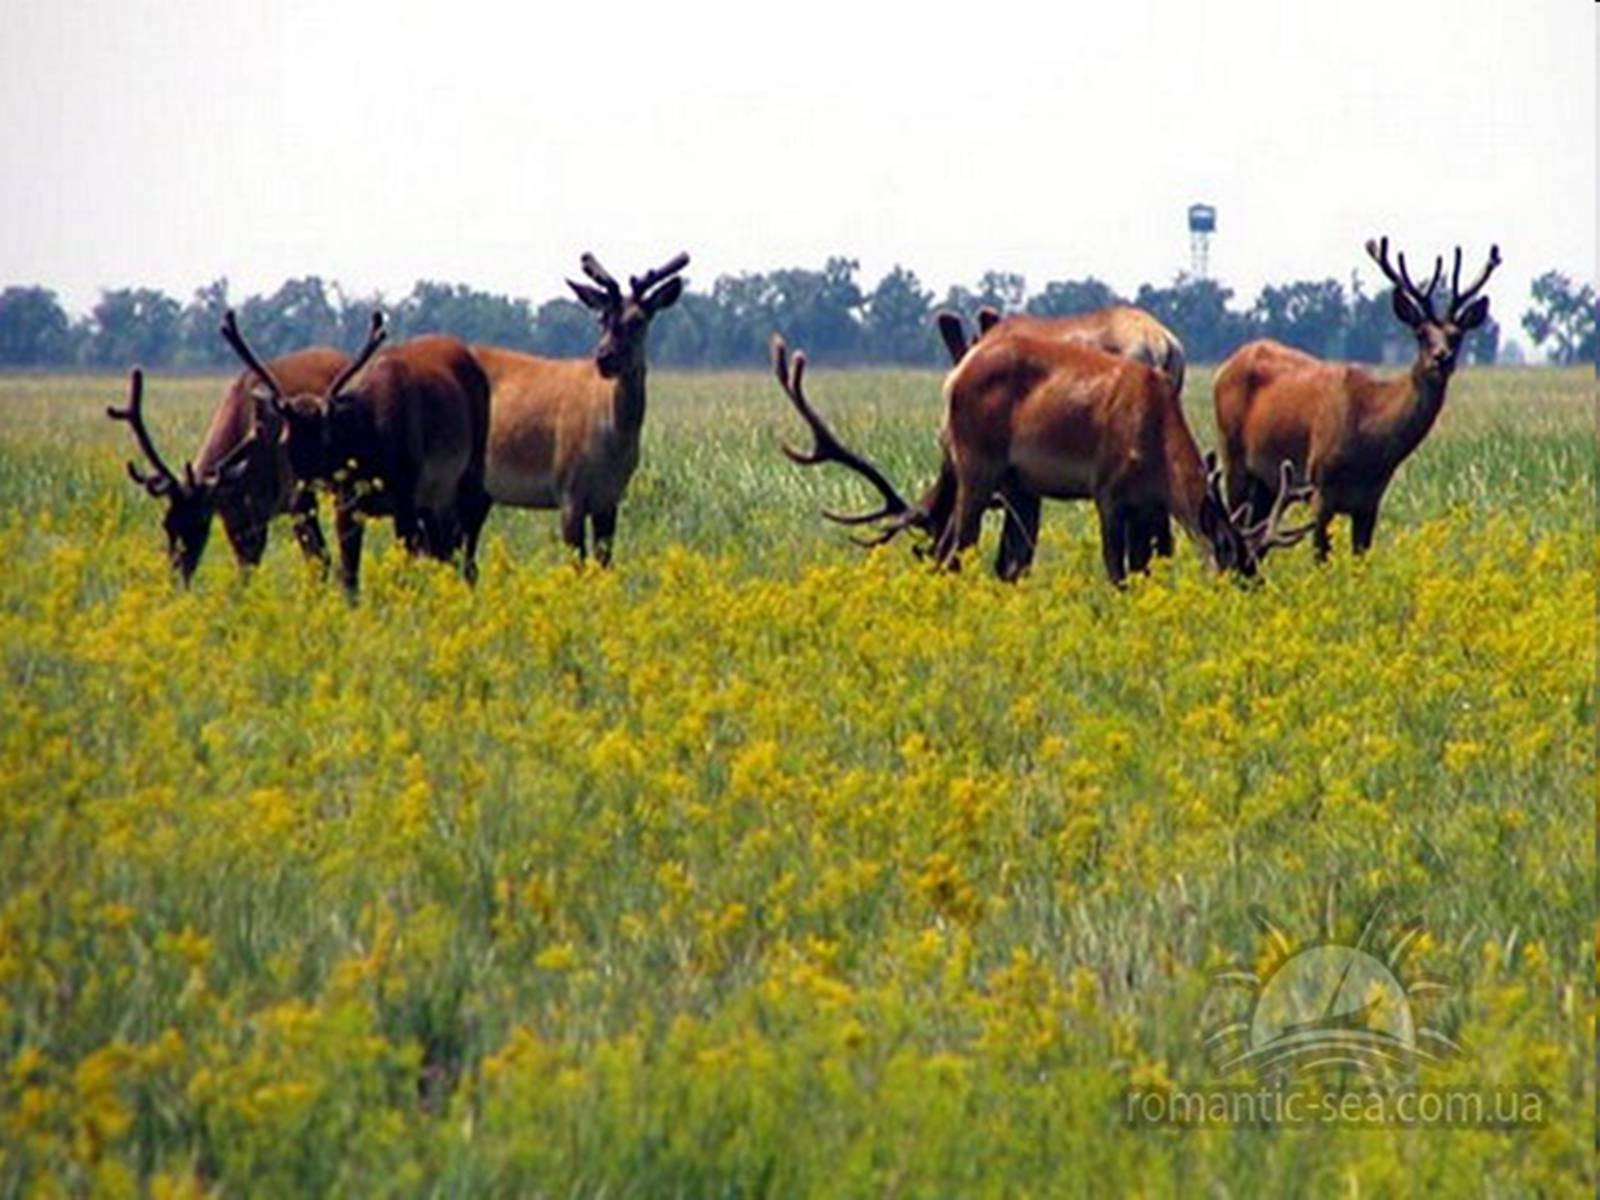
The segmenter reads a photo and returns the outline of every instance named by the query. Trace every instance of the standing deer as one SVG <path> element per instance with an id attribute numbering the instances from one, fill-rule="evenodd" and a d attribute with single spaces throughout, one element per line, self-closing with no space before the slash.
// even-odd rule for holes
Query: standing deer
<path id="1" fill-rule="evenodd" d="M 270 519 L 281 513 L 293 513 L 296 538 L 307 557 L 326 566 L 329 554 L 317 519 L 315 494 L 297 483 L 274 434 L 278 418 L 255 403 L 254 394 L 264 381 L 248 368 L 236 377 L 215 411 L 195 459 L 185 463 L 181 476 L 168 467 L 159 453 L 142 415 L 143 375 L 137 368 L 131 377 L 128 407 L 106 409 L 109 418 L 128 424 L 149 470 L 128 462 L 129 475 L 152 497 L 166 502 L 163 520 L 169 559 L 185 585 L 190 581 L 206 546 L 214 513 L 220 517 L 238 563 L 245 568 L 258 564 L 266 548 Z M 322 390 L 348 363 L 345 354 L 320 346 L 279 357 L 267 364 L 276 377 L 293 390 Z M 264 421 L 268 427 L 260 438 L 254 436 Z"/>
<path id="2" fill-rule="evenodd" d="M 1042 337 L 1088 345 L 1106 352 L 1162 369 L 1172 380 L 1176 391 L 1181 394 L 1186 366 L 1185 348 L 1175 334 L 1148 311 L 1128 305 L 1116 305 L 1062 317 L 1039 317 L 1023 314 L 1006 316 L 986 305 L 976 313 L 980 339 L 1002 323 L 1007 330 L 1026 331 Z M 955 366 L 970 347 L 960 316 L 947 310 L 936 315 L 938 329 Z"/>
<path id="3" fill-rule="evenodd" d="M 976 317 L 980 339 L 1003 322 L 1008 331 L 1026 332 L 1051 340 L 1081 344 L 1160 369 L 1171 379 L 1175 395 L 1181 396 L 1186 360 L 1182 342 L 1151 313 L 1129 305 L 1116 305 L 1062 317 L 1005 316 L 989 305 L 979 309 Z M 1013 480 L 999 500 L 1005 513 L 996 570 L 1004 578 L 1014 577 L 1029 565 L 1037 532 L 1038 498 L 1021 494 L 1024 490 Z M 1165 511 L 1136 514 L 1128 533 L 1130 542 L 1153 547 L 1156 553 L 1171 554 L 1172 541 L 1170 520 Z M 954 366 L 958 365 L 970 346 L 960 315 L 947 310 L 937 314 L 936 323 Z"/>
<path id="4" fill-rule="evenodd" d="M 640 436 L 646 409 L 646 340 L 652 318 L 679 300 L 684 284 L 679 274 L 690 258 L 682 252 L 662 266 L 630 280 L 627 294 L 591 253 L 581 256 L 582 271 L 599 287 L 567 281 L 579 300 L 598 315 L 602 334 L 591 359 L 557 360 L 486 346 L 472 348 L 489 379 L 492 397 L 485 482 L 495 503 L 539 509 L 560 509 L 562 539 L 582 558 L 587 553 L 587 533 L 592 530 L 596 558 L 602 566 L 610 563 L 619 503 L 638 464 Z"/>
<path id="5" fill-rule="evenodd" d="M 252 353 L 230 311 L 225 316 L 222 334 L 242 360 L 267 383 L 269 407 L 282 418 L 280 438 L 294 474 L 301 482 L 333 486 L 342 582 L 352 594 L 357 588 L 363 532 L 361 516 L 392 516 L 397 534 L 410 551 L 448 560 L 464 544 L 463 573 L 470 582 L 476 577 L 475 555 L 478 536 L 491 504 L 483 486 L 485 440 L 488 424 L 488 382 L 463 342 L 439 335 L 422 336 L 378 354 L 386 335 L 381 314 L 374 312 L 367 340 L 359 354 L 322 390 L 293 393 Z"/>
<path id="6" fill-rule="evenodd" d="M 1120 585 L 1129 570 L 1144 570 L 1152 554 L 1171 552 L 1152 536 L 1137 536 L 1169 514 L 1189 532 L 1215 566 L 1251 576 L 1270 547 L 1297 541 L 1308 529 L 1280 530 L 1282 511 L 1299 496 L 1285 484 L 1272 510 L 1257 524 L 1241 529 L 1220 499 L 1220 470 L 1201 458 L 1178 403 L 1172 380 L 1162 371 L 1082 344 L 1004 328 L 988 331 L 945 381 L 946 418 L 941 437 L 944 452 L 939 479 L 919 504 L 908 503 L 873 463 L 845 447 L 807 400 L 803 391 L 804 355 L 796 353 L 791 371 L 784 341 L 774 336 L 773 361 L 780 385 L 812 432 L 815 446 L 807 453 L 786 445 L 783 452 L 802 466 L 835 461 L 863 476 L 883 496 L 883 507 L 863 514 L 824 514 L 846 525 L 877 523 L 880 531 L 864 544 L 878 545 L 906 529 L 919 529 L 933 538 L 937 561 L 950 567 L 977 540 L 982 514 L 996 493 L 1015 510 L 1017 535 L 1027 544 L 1003 545 L 996 572 L 1013 580 L 1031 556 L 1041 498 L 1094 499 L 1100 516 L 1103 561 L 1109 578 Z"/>
<path id="7" fill-rule="evenodd" d="M 1487 319 L 1490 299 L 1479 294 L 1501 261 L 1498 246 L 1492 246 L 1484 269 L 1466 289 L 1461 288 L 1462 249 L 1455 249 L 1449 302 L 1441 315 L 1432 303 L 1445 266 L 1441 255 L 1426 290 L 1410 280 L 1402 253 L 1396 271 L 1389 263 L 1387 238 L 1366 243 L 1366 250 L 1394 286 L 1393 306 L 1396 317 L 1415 333 L 1418 354 L 1407 375 L 1383 381 L 1361 366 L 1327 362 L 1268 339 L 1241 346 L 1220 368 L 1213 383 L 1216 418 L 1223 445 L 1229 502 L 1258 513 L 1265 507 L 1271 481 L 1285 462 L 1311 486 L 1316 555 L 1324 560 L 1330 551 L 1328 525 L 1340 512 L 1351 516 L 1353 552 L 1364 553 L 1371 545 L 1380 501 L 1395 471 L 1431 430 L 1442 408 L 1464 337 Z"/>

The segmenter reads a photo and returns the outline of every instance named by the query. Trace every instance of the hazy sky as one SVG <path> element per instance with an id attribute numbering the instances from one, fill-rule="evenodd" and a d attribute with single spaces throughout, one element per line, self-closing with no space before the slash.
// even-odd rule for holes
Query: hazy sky
<path id="1" fill-rule="evenodd" d="M 161 0 L 7 0 L 0 58 L 0 283 L 44 282 L 81 310 L 107 285 L 154 284 L 184 299 L 198 283 L 226 274 L 238 296 L 307 272 L 396 298 L 422 276 L 546 299 L 589 247 L 620 275 L 688 248 L 696 286 L 725 271 L 817 264 L 834 252 L 859 258 L 865 283 L 901 261 L 939 290 L 995 267 L 1024 273 L 1030 284 L 1093 273 L 1122 289 L 1169 277 L 1188 261 L 1184 206 L 1200 198 L 1220 208 L 1212 271 L 1248 300 L 1264 280 L 1373 273 L 1360 249 L 1366 236 L 1389 231 L 1416 261 L 1462 241 L 1474 270 L 1493 239 L 1507 260 L 1491 291 L 1503 324 L 1514 328 L 1532 276 L 1552 266 L 1590 278 L 1595 270 L 1595 5 L 1567 0 L 1169 3 L 890 5 L 824 0 L 781 6 L 741 3 L 388 4 Z"/>

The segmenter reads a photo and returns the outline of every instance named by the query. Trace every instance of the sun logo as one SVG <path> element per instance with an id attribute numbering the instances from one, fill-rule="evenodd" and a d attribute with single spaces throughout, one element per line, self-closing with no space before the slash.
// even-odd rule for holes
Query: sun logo
<path id="1" fill-rule="evenodd" d="M 1380 899 L 1354 946 L 1339 942 L 1333 935 L 1333 906 L 1331 893 L 1321 940 L 1296 946 L 1286 932 L 1261 907 L 1250 912 L 1267 943 L 1259 964 L 1235 964 L 1213 975 L 1213 993 L 1225 1015 L 1205 1033 L 1205 1053 L 1221 1077 L 1243 1072 L 1277 1083 L 1308 1074 L 1356 1074 L 1376 1081 L 1395 1082 L 1412 1079 L 1419 1066 L 1436 1066 L 1464 1054 L 1463 1047 L 1443 1032 L 1419 1022 L 1419 1009 L 1437 1002 L 1451 990 L 1443 980 L 1406 969 L 1424 942 L 1422 921 L 1414 918 L 1401 924 L 1381 949 L 1370 949 L 1387 903 Z"/>

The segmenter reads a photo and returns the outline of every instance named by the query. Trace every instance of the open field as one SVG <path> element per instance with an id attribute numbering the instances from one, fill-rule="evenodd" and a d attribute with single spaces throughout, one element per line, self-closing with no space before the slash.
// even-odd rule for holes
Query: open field
<path id="1" fill-rule="evenodd" d="M 283 525 L 259 573 L 242 582 L 218 528 L 191 592 L 170 582 L 153 504 L 120 473 L 128 435 L 101 415 L 125 380 L 0 378 L 0 619 L 0 1197 L 32 1190 L 263 1193 L 782 1194 L 1592 1195 L 1594 1134 L 1595 428 L 1589 371 L 1463 372 L 1436 430 L 1395 478 L 1369 559 L 1352 560 L 1343 521 L 1325 568 L 1305 548 L 1268 559 L 1265 586 L 1246 590 L 1207 574 L 1190 546 L 1120 594 L 1103 581 L 1089 506 L 1048 505 L 1035 571 L 1014 588 L 977 569 L 937 576 L 899 545 L 862 556 L 815 509 L 862 498 L 833 472 L 799 472 L 774 447 L 802 433 L 768 375 L 653 375 L 643 464 L 622 510 L 615 571 L 571 568 L 549 514 L 493 513 L 476 591 L 373 534 L 358 607 L 310 577 Z M 1271 967 L 1252 904 L 1297 938 L 1354 941 L 1382 896 L 1385 937 L 1413 914 L 1427 926 L 1414 965 L 1452 984 L 1424 1013 L 1468 1051 L 1430 1080 L 1546 1088 L 1545 1124 L 1509 1130 L 1150 1130 L 1124 1124 L 1124 1089 L 1204 1085 L 1211 972 L 1239 958 Z M 909 486 L 931 475 L 939 404 L 934 374 L 836 371 L 814 363 L 808 391 L 842 431 Z M 145 403 L 169 459 L 196 444 L 220 382 L 152 379 Z M 1207 370 L 1186 389 L 1199 442 L 1214 445 Z"/>

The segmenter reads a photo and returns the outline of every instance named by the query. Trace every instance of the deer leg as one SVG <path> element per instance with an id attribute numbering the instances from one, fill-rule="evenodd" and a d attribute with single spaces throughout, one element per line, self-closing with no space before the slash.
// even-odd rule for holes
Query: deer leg
<path id="1" fill-rule="evenodd" d="M 330 565 L 330 558 L 327 544 L 319 522 L 316 493 L 309 488 L 297 488 L 290 502 L 294 534 L 305 558 L 318 566 L 321 574 L 326 575 Z"/>
<path id="2" fill-rule="evenodd" d="M 585 524 L 587 513 L 583 503 L 575 498 L 569 498 L 563 503 L 561 513 L 561 536 L 566 545 L 575 551 L 580 562 L 585 559 L 587 553 Z"/>
<path id="3" fill-rule="evenodd" d="M 1126 514 L 1109 500 L 1097 504 L 1100 519 L 1102 557 L 1109 578 L 1114 585 L 1122 587 L 1126 576 L 1126 568 L 1128 525 Z"/>
<path id="4" fill-rule="evenodd" d="M 617 506 L 591 513 L 590 520 L 595 546 L 595 558 L 602 567 L 608 567 L 612 560 L 612 549 L 618 514 Z"/>
<path id="5" fill-rule="evenodd" d="M 1312 504 L 1314 527 L 1312 534 L 1316 561 L 1325 563 L 1331 551 L 1331 541 L 1328 530 L 1334 513 L 1322 489 L 1318 488 L 1313 497 Z"/>
<path id="6" fill-rule="evenodd" d="M 975 487 L 970 480 L 958 477 L 954 506 L 951 518 L 942 535 L 936 553 L 939 564 L 952 570 L 959 570 L 960 553 L 974 545 L 980 536 L 982 518 L 993 491 L 992 487 Z"/>
<path id="7" fill-rule="evenodd" d="M 1152 520 L 1153 532 L 1153 546 L 1154 554 L 1166 558 L 1173 557 L 1174 546 L 1170 513 L 1163 507 L 1155 515 Z"/>
<path id="8" fill-rule="evenodd" d="M 1352 529 L 1351 536 L 1353 553 L 1357 555 L 1364 554 L 1372 544 L 1377 516 L 1377 505 L 1360 509 L 1351 514 Z"/>
<path id="9" fill-rule="evenodd" d="M 462 567 L 463 576 L 469 584 L 475 584 L 477 577 L 476 557 L 480 533 L 491 507 L 492 502 L 486 490 L 481 485 L 474 487 L 469 487 L 459 501 L 461 522 L 464 539 L 464 555 Z"/>
<path id="10" fill-rule="evenodd" d="M 1243 452 L 1229 449 L 1225 455 L 1225 487 L 1227 504 L 1230 511 L 1236 510 L 1242 505 L 1248 503 L 1254 508 L 1256 491 L 1253 485 L 1255 481 L 1246 468 Z"/>
<path id="11" fill-rule="evenodd" d="M 352 598 L 356 595 L 364 530 L 364 525 L 351 504 L 339 503 L 335 511 L 335 530 L 339 546 L 341 583 Z"/>
<path id="12" fill-rule="evenodd" d="M 1000 543 L 995 564 L 995 574 L 1003 581 L 1012 582 L 1019 578 L 1031 564 L 1035 554 L 1040 521 L 1041 501 L 1037 495 L 1013 482 L 1003 487 L 1000 494 L 1004 504 L 1005 514 Z"/>
<path id="13" fill-rule="evenodd" d="M 1150 561 L 1157 549 L 1160 525 L 1166 518 L 1163 510 L 1146 508 L 1131 511 L 1127 521 L 1127 538 L 1126 549 L 1129 570 L 1142 573 L 1147 572 Z M 1170 541 L 1170 528 L 1168 534 Z"/>

